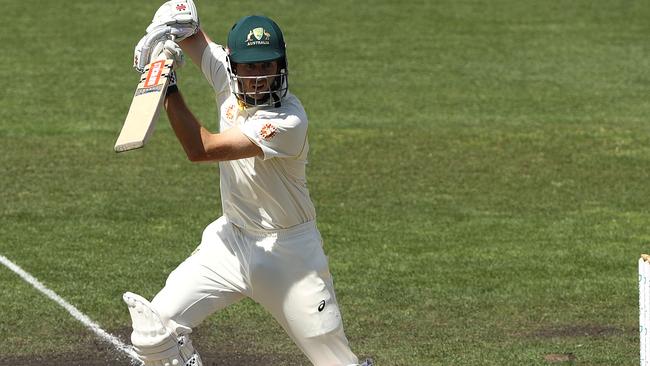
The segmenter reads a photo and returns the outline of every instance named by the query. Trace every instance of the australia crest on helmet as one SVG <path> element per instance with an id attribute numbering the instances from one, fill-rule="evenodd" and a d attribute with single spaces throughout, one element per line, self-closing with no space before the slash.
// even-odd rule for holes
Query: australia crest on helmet
<path id="1" fill-rule="evenodd" d="M 251 29 L 247 35 L 246 42 L 247 46 L 262 45 L 266 45 L 270 44 L 271 34 L 262 27 L 256 27 L 258 28 Z"/>

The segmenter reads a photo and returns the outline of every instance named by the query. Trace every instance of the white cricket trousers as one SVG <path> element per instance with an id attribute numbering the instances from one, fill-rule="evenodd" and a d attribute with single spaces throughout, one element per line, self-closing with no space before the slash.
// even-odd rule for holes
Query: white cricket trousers
<path id="1" fill-rule="evenodd" d="M 209 315 L 246 297 L 251 298 L 268 310 L 315 366 L 358 365 L 358 359 L 351 351 L 344 333 L 339 309 L 335 296 L 327 259 L 323 251 L 321 237 L 314 221 L 296 226 L 286 230 L 258 232 L 246 231 L 228 222 L 225 217 L 221 217 L 206 227 L 200 244 L 192 255 L 177 267 L 169 276 L 164 287 L 153 299 L 152 304 L 168 327 L 180 334 L 187 334 Z"/>

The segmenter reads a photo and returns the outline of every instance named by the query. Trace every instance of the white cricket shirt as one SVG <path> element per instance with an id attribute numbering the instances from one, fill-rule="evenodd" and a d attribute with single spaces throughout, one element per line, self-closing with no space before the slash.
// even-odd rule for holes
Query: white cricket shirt
<path id="1" fill-rule="evenodd" d="M 305 173 L 309 148 L 307 138 L 307 116 L 299 100 L 289 92 L 283 99 L 280 107 L 257 107 L 243 109 L 239 108 L 236 98 L 231 91 L 227 73 L 226 52 L 223 47 L 211 42 L 203 52 L 201 68 L 208 81 L 215 91 L 220 118 L 219 132 L 232 128 L 238 128 L 254 143 L 262 149 L 264 156 L 220 162 L 220 185 L 223 213 L 230 222 L 245 229 L 260 230 L 271 230 L 284 229 L 316 219 L 315 210 L 307 189 Z"/>

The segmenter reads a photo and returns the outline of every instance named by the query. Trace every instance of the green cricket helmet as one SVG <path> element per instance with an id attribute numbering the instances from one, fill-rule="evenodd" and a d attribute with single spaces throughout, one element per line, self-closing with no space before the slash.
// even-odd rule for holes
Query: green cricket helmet
<path id="1" fill-rule="evenodd" d="M 228 71 L 232 90 L 238 100 L 248 106 L 280 106 L 280 101 L 288 92 L 288 71 L 286 55 L 286 48 L 282 32 L 277 24 L 268 17 L 256 15 L 244 16 L 234 24 L 229 33 L 227 42 L 228 50 Z M 249 76 L 240 76 L 236 74 L 236 64 L 251 64 L 278 61 L 278 73 L 271 75 Z M 245 79 L 267 79 L 266 87 L 258 90 L 256 82 L 253 90 L 245 91 L 243 85 Z"/>

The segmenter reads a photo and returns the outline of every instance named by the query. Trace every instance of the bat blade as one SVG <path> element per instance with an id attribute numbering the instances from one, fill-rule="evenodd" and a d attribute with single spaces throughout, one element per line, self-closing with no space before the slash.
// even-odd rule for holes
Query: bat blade
<path id="1" fill-rule="evenodd" d="M 129 110 L 122 128 L 114 147 L 115 152 L 123 152 L 143 147 L 153 132 L 166 91 L 169 81 L 169 76 L 172 70 L 173 64 L 173 60 L 166 60 L 164 59 L 155 61 L 147 65 L 134 94 Z"/>

